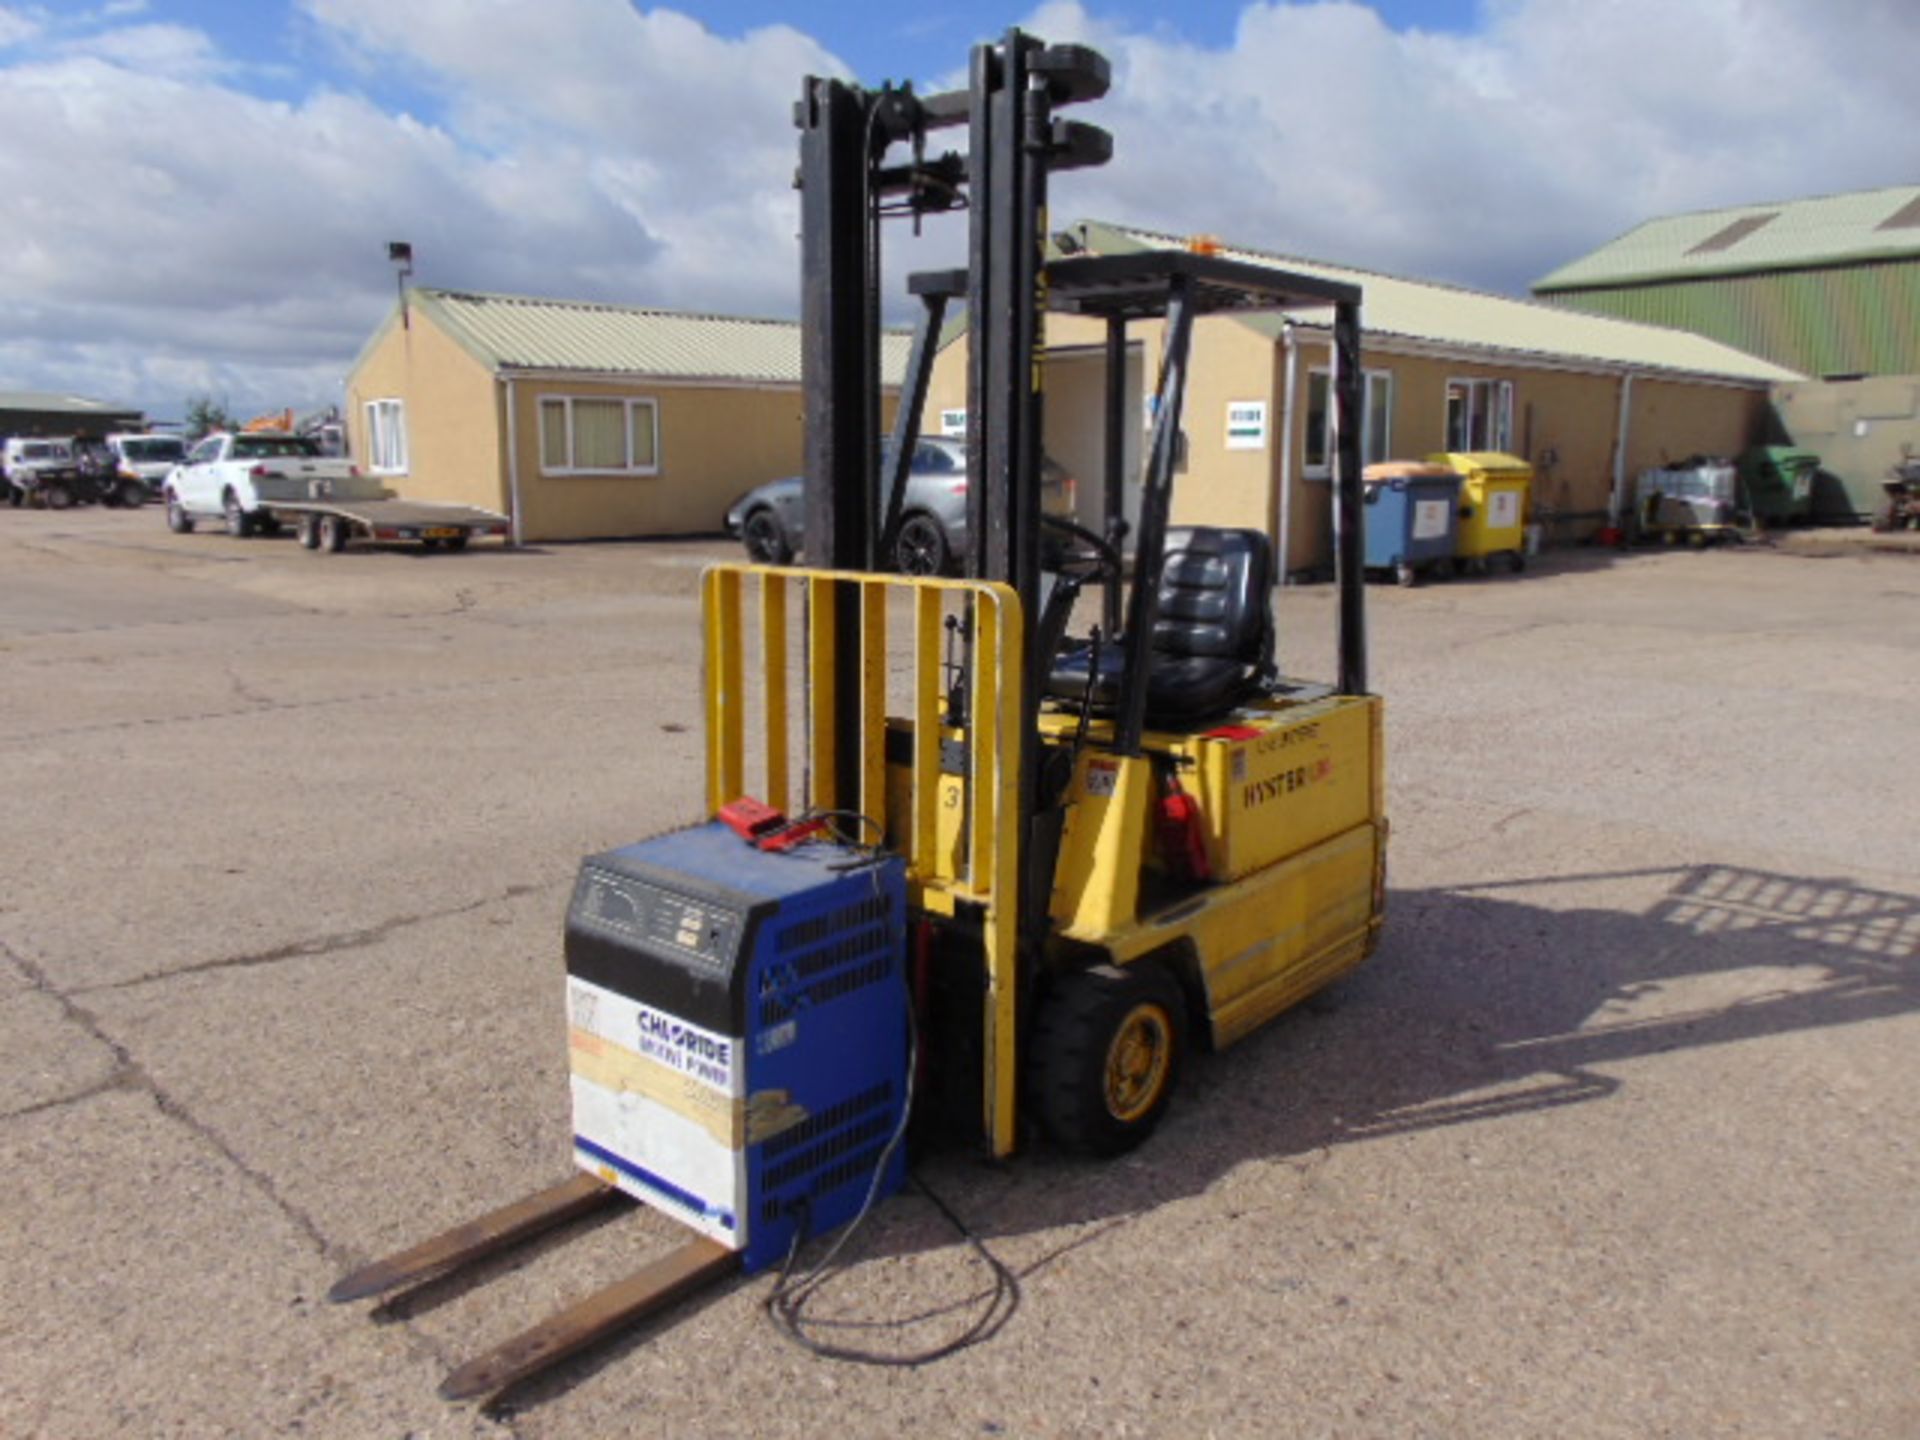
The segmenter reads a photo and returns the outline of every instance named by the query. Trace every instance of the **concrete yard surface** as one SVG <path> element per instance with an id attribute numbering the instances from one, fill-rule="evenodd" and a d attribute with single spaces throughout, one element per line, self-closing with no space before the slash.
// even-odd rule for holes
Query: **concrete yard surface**
<path id="1" fill-rule="evenodd" d="M 1920 557 L 1825 548 L 1546 554 L 1524 575 L 1370 591 L 1374 684 L 1387 698 L 1392 845 L 1386 938 L 1371 964 L 1232 1051 L 1193 1058 L 1165 1126 L 1141 1151 L 1103 1166 L 1033 1148 L 1006 1166 L 956 1151 L 925 1158 L 921 1178 L 1019 1279 L 1017 1305 L 990 1339 L 930 1366 L 888 1369 L 818 1360 L 780 1339 L 762 1314 L 770 1276 L 738 1278 L 479 1410 L 435 1397 L 447 1368 L 672 1246 L 671 1222 L 625 1209 L 381 1312 L 323 1301 L 345 1269 L 566 1176 L 569 1156 L 559 923 L 579 857 L 695 819 L 703 793 L 697 581 L 720 541 L 313 556 L 287 540 L 173 535 L 148 511 L 0 512 L 0 1435 L 739 1436 L 1913 1437 L 1920 1414 Z M 961 1330 L 987 1297 L 986 1267 L 929 1199 L 911 1190 L 880 1208 L 817 1307 L 859 1345 L 904 1352 Z M 1281 658 L 1292 675 L 1331 674 L 1333 592 L 1307 586 L 1278 599 Z"/>

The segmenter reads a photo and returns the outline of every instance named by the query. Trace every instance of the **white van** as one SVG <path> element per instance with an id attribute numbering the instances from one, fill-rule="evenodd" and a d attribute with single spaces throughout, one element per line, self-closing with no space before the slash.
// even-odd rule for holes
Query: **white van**
<path id="1" fill-rule="evenodd" d="M 178 435 L 147 433 L 118 433 L 107 436 L 106 442 L 113 455 L 117 474 L 123 479 L 137 479 L 144 483 L 150 495 L 157 497 L 162 493 L 166 479 L 174 467 L 185 462 L 186 444 Z"/>

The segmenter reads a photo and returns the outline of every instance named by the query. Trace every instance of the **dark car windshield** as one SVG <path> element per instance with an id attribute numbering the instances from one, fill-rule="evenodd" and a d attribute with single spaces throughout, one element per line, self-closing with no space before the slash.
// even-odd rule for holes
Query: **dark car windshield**
<path id="1" fill-rule="evenodd" d="M 916 447 L 912 469 L 914 473 L 931 474 L 954 473 L 964 471 L 966 463 L 964 450 L 960 446 L 922 439 Z"/>
<path id="2" fill-rule="evenodd" d="M 234 459 L 252 459 L 286 457 L 318 457 L 320 453 L 318 443 L 306 437 L 244 435 L 235 438 L 232 453 Z"/>
<path id="3" fill-rule="evenodd" d="M 163 437 L 147 439 L 125 439 L 120 442 L 121 453 L 129 462 L 154 462 L 165 461 L 178 462 L 185 457 L 185 448 L 183 442 L 176 438 Z"/>

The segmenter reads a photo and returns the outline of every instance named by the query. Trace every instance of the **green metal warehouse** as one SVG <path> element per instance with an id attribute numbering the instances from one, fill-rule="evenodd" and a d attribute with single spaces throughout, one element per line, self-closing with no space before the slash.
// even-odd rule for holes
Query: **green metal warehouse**
<path id="1" fill-rule="evenodd" d="M 1693 331 L 1813 377 L 1833 379 L 1920 372 L 1920 186 L 1907 186 L 1654 218 L 1534 283 L 1537 298 L 1594 313 Z"/>

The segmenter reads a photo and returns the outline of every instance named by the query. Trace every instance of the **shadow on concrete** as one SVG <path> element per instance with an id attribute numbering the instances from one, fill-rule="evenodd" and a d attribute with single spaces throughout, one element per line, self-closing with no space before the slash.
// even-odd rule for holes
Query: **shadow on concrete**
<path id="1" fill-rule="evenodd" d="M 1890 1017 L 1920 1009 L 1920 899 L 1824 879 L 1707 865 L 1391 894 L 1383 946 L 1367 966 L 1227 1053 L 1191 1057 L 1176 1105 L 1155 1137 L 1128 1158 L 1104 1163 L 1075 1160 L 1039 1146 L 1009 1165 L 993 1165 L 956 1151 L 921 1158 L 917 1172 L 990 1250 L 998 1240 L 1064 1228 L 1068 1238 L 1017 1270 L 1025 1279 L 1171 1201 L 1201 1194 L 1243 1162 L 1308 1156 L 1332 1146 L 1607 1101 L 1629 1083 L 1609 1067 L 1678 1051 Z M 986 1263 L 959 1250 L 963 1260 L 913 1278 L 913 1313 L 863 1318 L 859 1302 L 819 1305 L 821 1339 L 858 1338 L 885 1354 L 918 1350 L 969 1325 L 993 1301 Z M 868 1267 L 956 1249 L 956 1225 L 913 1190 L 887 1202 L 849 1248 L 847 1280 Z M 634 1350 L 684 1307 L 509 1392 L 504 1409 L 539 1405 Z M 1665 877 L 1666 892 L 1644 912 L 1547 908 L 1533 898 L 1559 886 Z M 713 1297 L 769 1283 L 761 1276 L 718 1286 Z"/>

